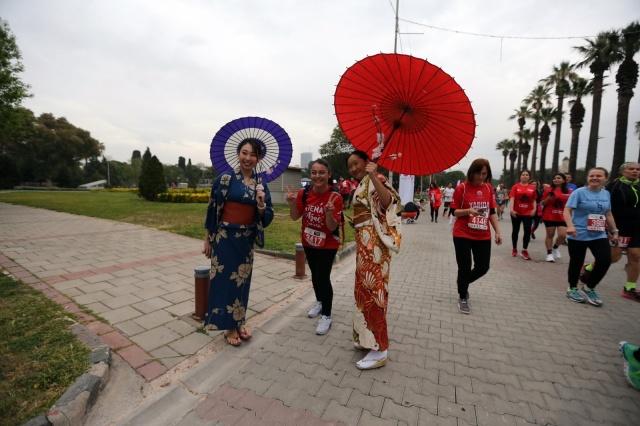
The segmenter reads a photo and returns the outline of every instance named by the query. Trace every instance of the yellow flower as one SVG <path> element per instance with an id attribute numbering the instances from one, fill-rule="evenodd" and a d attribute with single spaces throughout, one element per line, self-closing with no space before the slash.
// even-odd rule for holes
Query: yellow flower
<path id="1" fill-rule="evenodd" d="M 252 267 L 251 263 L 246 263 L 240 265 L 237 272 L 232 272 L 230 279 L 232 280 L 236 280 L 238 288 L 244 283 L 252 271 Z"/>
<path id="2" fill-rule="evenodd" d="M 239 321 L 243 320 L 244 319 L 246 310 L 238 299 L 236 299 L 234 305 L 232 306 L 227 306 L 228 313 L 232 313 L 233 315 L 234 320 Z"/>

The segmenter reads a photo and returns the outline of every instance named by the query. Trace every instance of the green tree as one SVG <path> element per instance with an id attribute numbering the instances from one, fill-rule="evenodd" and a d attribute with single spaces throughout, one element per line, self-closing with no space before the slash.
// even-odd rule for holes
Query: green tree
<path id="1" fill-rule="evenodd" d="M 503 181 L 506 181 L 507 173 L 507 158 L 514 144 L 516 144 L 515 140 L 504 139 L 496 144 L 496 150 L 501 151 L 504 159 L 503 163 L 503 167 L 502 171 Z M 506 182 L 507 187 L 509 187 L 508 182 Z"/>
<path id="2" fill-rule="evenodd" d="M 167 191 L 167 186 L 164 174 L 163 166 L 156 156 L 152 156 L 144 168 L 140 179 L 138 192 L 141 197 L 148 201 L 156 201 L 158 193 L 163 193 Z"/>
<path id="3" fill-rule="evenodd" d="M 540 175 L 538 180 L 543 183 L 545 182 L 546 174 L 546 154 L 548 145 L 550 138 L 551 130 L 549 124 L 554 118 L 556 115 L 556 109 L 553 107 L 545 107 L 540 110 L 540 117 L 543 123 L 543 125 L 540 131 L 540 143 L 541 149 L 540 162 L 540 166 L 539 171 Z"/>
<path id="4" fill-rule="evenodd" d="M 181 156 L 180 155 L 178 163 L 178 167 L 182 169 L 183 171 L 183 173 L 186 169 L 185 158 Z"/>
<path id="5" fill-rule="evenodd" d="M 517 160 L 517 168 L 519 172 L 522 168 L 521 164 L 522 156 L 522 142 L 523 144 L 522 136 L 524 127 L 526 123 L 526 118 L 530 118 L 532 116 L 532 112 L 527 105 L 522 105 L 517 109 L 513 111 L 516 113 L 508 117 L 509 120 L 517 120 L 519 128 L 519 132 L 517 133 L 519 137 L 517 149 L 518 153 Z"/>
<path id="6" fill-rule="evenodd" d="M 559 66 L 553 66 L 553 72 L 544 80 L 546 87 L 555 87 L 555 93 L 558 99 L 556 114 L 556 129 L 551 170 L 553 174 L 558 172 L 559 154 L 560 148 L 561 128 L 563 116 L 563 102 L 571 87 L 570 82 L 579 76 L 573 71 L 574 66 L 564 60 Z"/>
<path id="7" fill-rule="evenodd" d="M 618 103 L 612 167 L 612 172 L 617 171 L 625 160 L 626 148 L 626 138 L 628 127 L 629 105 L 634 93 L 633 91 L 637 84 L 639 71 L 638 63 L 633 59 L 634 55 L 640 51 L 640 22 L 634 21 L 621 31 L 622 35 L 620 41 L 619 51 L 623 59 L 616 74 L 616 78 L 618 97 Z"/>
<path id="8" fill-rule="evenodd" d="M 569 160 L 569 172 L 571 176 L 575 176 L 577 165 L 577 161 L 579 142 L 579 136 L 583 121 L 584 121 L 585 109 L 581 101 L 583 97 L 592 93 L 592 83 L 583 78 L 580 77 L 572 81 L 572 86 L 568 95 L 576 98 L 568 103 L 573 105 L 570 110 L 570 125 L 572 133 Z"/>
<path id="9" fill-rule="evenodd" d="M 348 141 L 346 137 L 338 125 L 333 130 L 329 141 L 319 147 L 320 156 L 329 163 L 332 171 L 332 176 L 336 179 L 341 176 L 347 178 L 349 175 L 346 165 L 346 161 L 349 154 L 355 149 L 352 144 Z"/>
<path id="10" fill-rule="evenodd" d="M 139 150 L 135 150 L 132 152 L 132 156 L 131 159 L 141 159 L 141 154 Z"/>
<path id="11" fill-rule="evenodd" d="M 609 70 L 611 65 L 619 61 L 619 54 L 617 49 L 619 36 L 618 31 L 607 31 L 598 34 L 595 40 L 585 39 L 586 44 L 583 46 L 577 46 L 573 48 L 583 55 L 584 59 L 575 65 L 579 68 L 588 66 L 590 71 L 593 75 L 592 83 L 593 89 L 592 117 L 590 127 L 590 133 L 588 143 L 585 169 L 588 170 L 596 166 L 596 159 L 599 136 L 599 129 L 602 100 L 602 94 L 604 90 L 604 73 Z"/>
<path id="12" fill-rule="evenodd" d="M 532 111 L 534 122 L 534 129 L 533 134 L 534 142 L 530 170 L 533 177 L 536 171 L 536 162 L 538 154 L 539 130 L 540 120 L 540 112 L 541 108 L 548 105 L 550 99 L 549 88 L 541 84 L 538 84 L 523 101 L 534 109 Z"/>

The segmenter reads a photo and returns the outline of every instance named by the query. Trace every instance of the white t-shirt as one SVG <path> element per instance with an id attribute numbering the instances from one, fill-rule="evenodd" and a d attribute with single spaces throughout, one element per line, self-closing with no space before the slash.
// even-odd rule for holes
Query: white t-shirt
<path id="1" fill-rule="evenodd" d="M 444 202 L 452 202 L 455 189 L 453 188 L 448 188 L 448 187 L 444 189 Z"/>

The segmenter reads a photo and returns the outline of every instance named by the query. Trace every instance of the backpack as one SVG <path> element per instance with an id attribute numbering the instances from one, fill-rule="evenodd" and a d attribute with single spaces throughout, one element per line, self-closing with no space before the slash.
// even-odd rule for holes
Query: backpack
<path id="1" fill-rule="evenodd" d="M 337 237 L 339 237 L 341 244 L 344 247 L 345 234 L 344 229 L 345 220 L 344 219 L 344 214 L 341 210 L 341 216 L 339 226 L 334 230 L 332 234 Z M 301 198 L 303 206 L 305 206 L 309 193 L 313 185 L 307 185 L 304 187 L 304 191 Z M 332 186 L 329 186 L 330 192 L 336 194 L 342 198 L 342 196 L 338 190 Z M 342 231 L 342 237 L 340 238 L 340 227 Z"/>

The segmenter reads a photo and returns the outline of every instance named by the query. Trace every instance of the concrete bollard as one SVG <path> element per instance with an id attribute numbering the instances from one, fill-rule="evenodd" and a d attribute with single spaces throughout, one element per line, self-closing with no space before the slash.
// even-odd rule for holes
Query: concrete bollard
<path id="1" fill-rule="evenodd" d="M 295 244 L 296 248 L 295 253 L 295 262 L 296 266 L 295 273 L 295 278 L 301 279 L 306 277 L 305 264 L 306 266 L 306 257 L 302 243 Z"/>
<path id="2" fill-rule="evenodd" d="M 208 301 L 210 280 L 210 276 L 211 266 L 199 266 L 194 268 L 195 286 L 195 312 L 194 316 L 204 321 Z"/>

